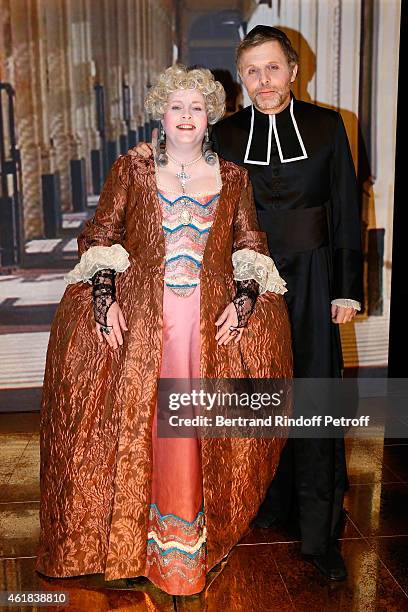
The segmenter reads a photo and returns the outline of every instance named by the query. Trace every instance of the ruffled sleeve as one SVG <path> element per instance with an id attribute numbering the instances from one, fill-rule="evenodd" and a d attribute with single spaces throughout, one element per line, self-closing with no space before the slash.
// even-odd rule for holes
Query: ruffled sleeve
<path id="1" fill-rule="evenodd" d="M 131 163 L 129 154 L 119 157 L 113 164 L 103 187 L 94 216 L 86 222 L 78 238 L 78 252 L 80 259 L 79 263 L 65 277 L 65 281 L 69 284 L 90 281 L 96 272 L 105 269 L 110 269 L 119 272 L 125 271 L 129 265 L 129 256 L 122 243 L 125 237 L 125 223 L 127 196 L 131 170 Z"/>
<path id="2" fill-rule="evenodd" d="M 118 244 L 110 246 L 92 246 L 82 254 L 80 261 L 64 278 L 67 284 L 90 281 L 96 272 L 105 269 L 110 269 L 116 272 L 124 272 L 129 266 L 129 255 L 122 245 Z"/>
<path id="3" fill-rule="evenodd" d="M 266 233 L 260 230 L 257 218 L 252 187 L 250 182 L 248 172 L 240 168 L 241 174 L 241 194 L 238 200 L 234 216 L 233 229 L 233 251 L 237 251 L 241 249 L 251 249 L 264 254 L 269 254 Z"/>
<path id="4" fill-rule="evenodd" d="M 272 258 L 249 248 L 245 248 L 235 251 L 232 255 L 232 260 L 234 271 L 234 278 L 236 281 L 253 280 L 257 281 L 260 287 L 260 294 L 269 291 L 280 294 L 287 292 L 286 286 L 286 282 L 281 278 Z"/>
<path id="5" fill-rule="evenodd" d="M 78 238 L 78 253 L 80 257 L 88 249 L 95 246 L 111 246 L 116 243 L 122 243 L 125 237 L 125 221 L 127 200 L 131 169 L 130 155 L 123 155 L 118 158 L 112 166 L 103 187 L 94 216 L 86 222 Z"/>

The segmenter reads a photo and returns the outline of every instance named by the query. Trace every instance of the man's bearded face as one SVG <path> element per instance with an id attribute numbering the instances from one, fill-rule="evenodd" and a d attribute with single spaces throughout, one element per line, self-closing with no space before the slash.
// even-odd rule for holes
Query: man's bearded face
<path id="1" fill-rule="evenodd" d="M 297 72 L 297 65 L 290 67 L 278 41 L 270 41 L 244 51 L 241 56 L 239 66 L 241 78 L 251 100 L 258 110 L 268 113 L 280 112 L 290 101 L 290 85 L 295 80 Z"/>

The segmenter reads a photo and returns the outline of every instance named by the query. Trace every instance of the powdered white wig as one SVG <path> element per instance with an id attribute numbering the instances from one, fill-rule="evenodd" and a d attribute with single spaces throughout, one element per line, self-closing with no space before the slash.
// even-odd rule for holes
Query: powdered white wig
<path id="1" fill-rule="evenodd" d="M 182 89 L 194 89 L 199 91 L 204 97 L 209 124 L 214 124 L 222 117 L 225 111 L 225 92 L 221 83 L 215 80 L 213 75 L 208 69 L 200 68 L 189 69 L 181 64 L 175 64 L 167 69 L 159 75 L 155 84 L 150 88 L 145 101 L 145 107 L 148 113 L 155 119 L 162 119 L 166 110 L 169 95 L 173 92 Z"/>

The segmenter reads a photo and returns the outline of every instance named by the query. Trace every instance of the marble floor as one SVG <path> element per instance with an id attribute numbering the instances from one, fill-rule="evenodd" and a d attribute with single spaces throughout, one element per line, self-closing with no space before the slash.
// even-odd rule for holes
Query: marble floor
<path id="1" fill-rule="evenodd" d="M 346 498 L 347 520 L 341 546 L 350 576 L 345 583 L 329 583 L 310 565 L 301 558 L 297 538 L 283 531 L 255 529 L 235 547 L 222 570 L 209 576 L 206 590 L 198 597 L 172 597 L 161 592 L 148 582 L 130 588 L 120 581 L 106 584 L 100 575 L 60 580 L 46 580 L 35 573 L 34 568 L 39 526 L 38 518 L 39 498 L 39 418 L 36 412 L 0 413 L 0 591 L 22 591 L 37 590 L 69 593 L 69 604 L 51 609 L 84 612 L 104 612 L 109 610 L 136 611 L 248 611 L 297 610 L 310 612 L 383 610 L 387 612 L 408 610 L 408 445 L 369 440 L 355 440 L 348 444 L 347 452 L 351 485 Z"/>

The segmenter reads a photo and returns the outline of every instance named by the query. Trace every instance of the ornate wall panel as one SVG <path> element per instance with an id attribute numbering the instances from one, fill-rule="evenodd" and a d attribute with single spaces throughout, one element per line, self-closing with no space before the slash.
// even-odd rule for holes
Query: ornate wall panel
<path id="1" fill-rule="evenodd" d="M 157 74 L 172 62 L 174 3 L 169 0 L 0 0 L 0 75 L 2 80 L 11 84 L 16 91 L 16 125 L 22 160 L 25 233 L 26 240 L 43 235 L 43 196 L 42 180 L 45 175 L 59 178 L 62 211 L 72 210 L 72 161 L 83 160 L 84 166 L 79 182 L 86 179 L 85 190 L 92 194 L 95 170 L 91 163 L 91 154 L 94 162 L 102 145 L 97 129 L 95 84 L 103 85 L 105 102 L 104 109 L 105 132 L 110 164 L 127 144 L 130 132 L 135 139 L 138 126 L 143 126 L 146 120 L 143 104 L 148 85 Z M 129 106 L 124 109 L 124 95 Z"/>
<path id="2" fill-rule="evenodd" d="M 363 191 L 363 217 L 366 254 L 366 275 L 367 311 L 352 327 L 342 330 L 346 365 L 385 365 L 387 360 L 387 345 L 392 243 L 392 229 L 396 116 L 400 6 L 399 0 L 283 0 L 269 5 L 259 5 L 252 14 L 248 24 L 249 29 L 260 23 L 278 26 L 285 30 L 300 53 L 300 72 L 293 92 L 301 98 L 336 109 L 341 112 L 347 131 L 355 164 L 359 170 Z M 359 115 L 364 123 L 363 140 L 359 139 Z M 372 46 L 367 46 L 367 41 L 373 41 Z M 377 315 L 370 318 L 369 313 Z"/>
<path id="3" fill-rule="evenodd" d="M 69 166 L 69 162 L 74 152 L 74 135 L 72 131 L 72 123 L 70 115 L 70 95 L 67 68 L 67 59 L 65 53 L 65 44 L 66 36 L 64 30 L 65 26 L 63 17 L 62 0 L 46 0 L 41 3 L 44 35 L 43 40 L 45 48 L 47 77 L 46 82 L 46 94 L 48 105 L 48 127 L 49 137 L 53 147 L 55 158 L 55 164 L 59 174 L 62 210 L 71 210 L 71 188 Z"/>
<path id="4" fill-rule="evenodd" d="M 38 32 L 38 2 L 34 0 L 13 0 L 10 4 L 10 15 L 12 54 L 11 60 L 13 65 L 10 71 L 13 85 L 17 93 L 15 103 L 18 143 L 21 153 L 23 174 L 24 196 L 24 212 L 25 234 L 28 239 L 41 235 L 43 230 L 41 180 L 42 162 L 42 153 L 45 153 L 45 144 L 42 140 L 44 124 L 40 80 L 45 75 L 41 75 L 44 65 L 41 56 L 41 49 L 35 37 Z"/>

